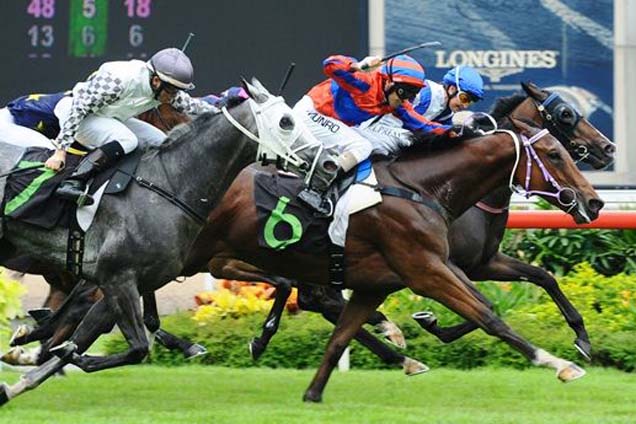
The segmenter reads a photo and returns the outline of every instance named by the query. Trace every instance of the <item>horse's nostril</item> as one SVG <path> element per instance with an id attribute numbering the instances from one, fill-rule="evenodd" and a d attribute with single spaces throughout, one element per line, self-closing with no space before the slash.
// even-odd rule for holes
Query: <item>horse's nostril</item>
<path id="1" fill-rule="evenodd" d="M 589 201 L 588 204 L 589 209 L 594 212 L 598 212 L 604 207 L 604 203 L 601 199 L 594 198 Z"/>

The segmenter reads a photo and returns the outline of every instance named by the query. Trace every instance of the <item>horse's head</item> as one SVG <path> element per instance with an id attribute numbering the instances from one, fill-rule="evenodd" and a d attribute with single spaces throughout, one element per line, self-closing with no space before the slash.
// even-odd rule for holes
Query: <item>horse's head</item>
<path id="1" fill-rule="evenodd" d="M 578 224 L 587 223 L 597 218 L 604 204 L 592 186 L 581 173 L 564 147 L 547 129 L 540 130 L 520 120 L 511 118 L 512 125 L 517 129 L 521 139 L 520 154 L 511 178 L 515 182 L 523 188 L 526 195 L 537 194 L 544 198 L 549 202 L 570 214 Z"/>
<path id="2" fill-rule="evenodd" d="M 309 169 L 310 164 L 298 156 L 297 152 L 311 146 L 320 146 L 319 142 L 308 129 L 301 118 L 287 105 L 282 97 L 272 95 L 257 79 L 253 78 L 250 83 L 243 79 L 243 85 L 250 97 L 250 103 L 257 127 L 258 133 L 253 139 L 259 142 L 259 148 L 258 159 L 267 162 L 276 162 L 285 167 L 289 164 L 296 168 L 303 169 Z"/>
<path id="3" fill-rule="evenodd" d="M 597 129 L 571 105 L 556 93 L 544 90 L 529 81 L 528 83 L 521 83 L 523 89 L 528 96 L 528 100 L 519 106 L 527 107 L 526 116 L 532 116 L 532 120 L 549 130 L 565 147 L 575 160 L 582 160 L 588 163 L 596 169 L 604 168 L 614 161 L 615 145 Z M 522 117 L 520 113 L 510 114 L 515 117 Z"/>

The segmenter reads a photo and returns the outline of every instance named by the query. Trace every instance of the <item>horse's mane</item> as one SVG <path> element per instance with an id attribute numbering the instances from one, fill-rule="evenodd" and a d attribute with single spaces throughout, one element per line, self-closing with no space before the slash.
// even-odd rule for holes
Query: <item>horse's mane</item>
<path id="1" fill-rule="evenodd" d="M 509 96 L 503 97 L 498 98 L 489 113 L 497 122 L 510 113 L 524 101 L 528 98 L 527 94 L 520 92 L 513 94 Z"/>
<path id="2" fill-rule="evenodd" d="M 426 133 L 422 131 L 417 131 L 412 133 L 411 137 L 412 143 L 410 146 L 403 149 L 400 155 L 408 153 L 419 153 L 417 152 L 429 153 L 447 150 L 452 148 L 462 143 L 463 141 L 475 137 L 471 135 L 466 135 L 459 137 L 451 137 L 447 134 L 440 134 Z"/>
<path id="3" fill-rule="evenodd" d="M 220 110 L 216 112 L 206 112 L 196 116 L 192 121 L 180 124 L 168 132 L 167 136 L 164 142 L 158 145 L 150 146 L 146 149 L 150 152 L 158 152 L 170 149 L 183 142 L 193 138 L 207 130 L 212 124 L 216 117 L 222 114 Z M 230 102 L 226 103 L 227 108 L 231 109 L 243 103 L 243 101 L 238 102 Z"/>

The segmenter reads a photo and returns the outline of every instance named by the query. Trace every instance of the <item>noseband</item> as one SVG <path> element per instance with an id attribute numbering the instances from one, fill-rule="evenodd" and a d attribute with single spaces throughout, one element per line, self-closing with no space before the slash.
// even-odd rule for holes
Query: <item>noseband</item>
<path id="1" fill-rule="evenodd" d="M 509 186 L 511 190 L 528 198 L 532 195 L 539 195 L 557 198 L 558 203 L 567 208 L 567 212 L 571 211 L 577 204 L 576 193 L 572 188 L 566 187 L 561 187 L 559 184 L 549 172 L 544 165 L 532 145 L 546 135 L 550 134 L 549 129 L 543 129 L 529 139 L 522 133 L 519 138 L 514 132 L 506 130 L 502 130 L 509 134 L 513 139 L 515 147 L 516 158 L 509 181 Z M 530 186 L 532 166 L 533 160 L 537 164 L 543 175 L 544 181 L 550 182 L 557 192 L 550 192 L 535 190 L 530 190 Z M 520 145 L 522 145 L 526 153 L 526 168 L 525 187 L 521 189 L 514 185 L 513 180 L 520 161 Z M 566 192 L 572 193 L 572 199 L 569 203 L 562 200 L 562 194 Z"/>

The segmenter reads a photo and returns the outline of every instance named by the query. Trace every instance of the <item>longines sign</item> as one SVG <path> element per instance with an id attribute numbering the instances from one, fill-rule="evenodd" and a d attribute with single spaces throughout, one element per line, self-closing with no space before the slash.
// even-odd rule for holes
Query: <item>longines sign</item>
<path id="1" fill-rule="evenodd" d="M 557 57 L 559 52 L 555 50 L 455 50 L 448 52 L 443 50 L 439 50 L 434 53 L 436 58 L 435 65 L 436 68 L 449 68 L 461 65 L 469 65 L 478 69 L 480 73 L 489 77 L 492 82 L 498 82 L 505 76 L 512 75 L 523 71 L 528 68 L 539 69 L 551 69 L 557 67 Z"/>

